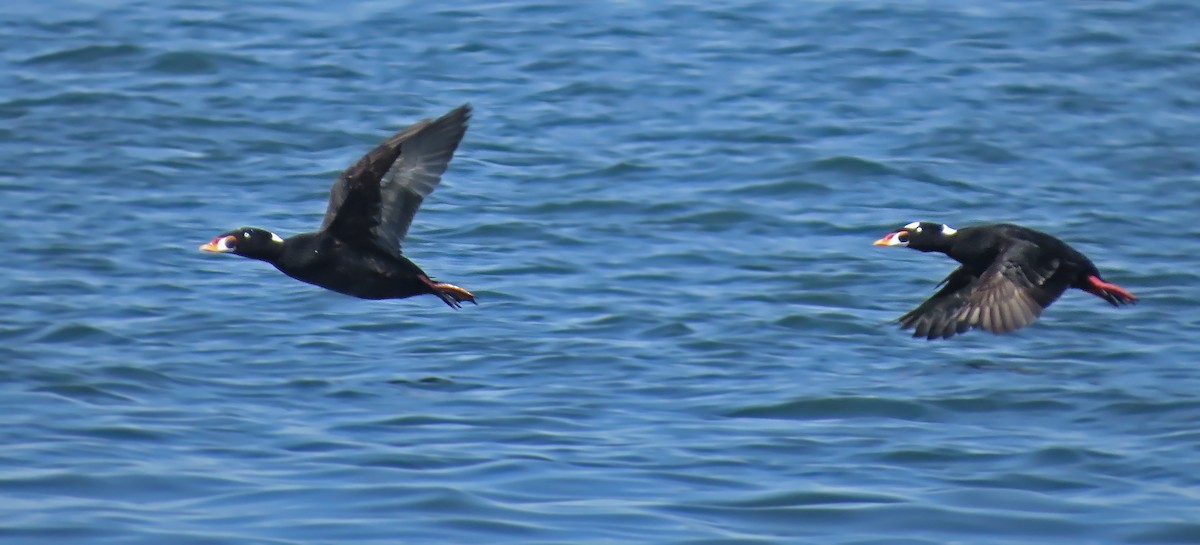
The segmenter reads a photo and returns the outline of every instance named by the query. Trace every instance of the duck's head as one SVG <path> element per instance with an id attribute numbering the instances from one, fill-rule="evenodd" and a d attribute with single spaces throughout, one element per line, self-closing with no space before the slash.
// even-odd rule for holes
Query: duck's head
<path id="1" fill-rule="evenodd" d="M 957 230 L 947 225 L 933 222 L 914 221 L 893 232 L 889 233 L 872 244 L 879 246 L 902 246 L 926 252 L 933 251 L 944 251 L 949 245 L 950 240 L 957 234 Z"/>
<path id="2" fill-rule="evenodd" d="M 222 253 L 230 253 L 254 259 L 269 259 L 279 254 L 282 249 L 285 240 L 270 231 L 251 227 L 244 227 L 223 233 L 207 243 L 198 248 L 203 251 Z"/>

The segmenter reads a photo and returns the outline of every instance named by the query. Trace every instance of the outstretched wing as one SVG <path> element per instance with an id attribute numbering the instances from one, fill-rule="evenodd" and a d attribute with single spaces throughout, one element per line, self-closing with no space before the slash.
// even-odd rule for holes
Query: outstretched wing
<path id="1" fill-rule="evenodd" d="M 350 243 L 369 241 L 389 251 L 397 252 L 421 203 L 437 186 L 466 130 L 471 111 L 470 104 L 465 104 L 434 120 L 422 120 L 399 132 L 378 146 L 341 174 L 331 188 L 329 201 L 321 229 L 330 231 L 339 238 Z"/>
<path id="2" fill-rule="evenodd" d="M 944 280 L 945 286 L 929 299 L 897 320 L 902 329 L 914 329 L 914 337 L 947 338 L 974 328 L 980 328 L 995 333 L 1007 333 L 1026 326 L 1036 320 L 1044 309 L 1056 300 L 1068 287 L 1068 281 L 1054 278 L 1060 263 L 1058 259 L 1045 255 L 1035 244 L 1020 241 L 1001 254 L 990 267 L 978 275 L 964 267 L 958 268 Z"/>

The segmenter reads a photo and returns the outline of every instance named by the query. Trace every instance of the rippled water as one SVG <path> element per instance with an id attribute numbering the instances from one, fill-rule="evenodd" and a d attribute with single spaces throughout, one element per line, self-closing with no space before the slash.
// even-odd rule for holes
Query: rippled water
<path id="1" fill-rule="evenodd" d="M 0 23 L 0 195 L 4 204 L 4 262 L 0 269 L 0 539 L 6 543 L 233 544 L 372 543 L 976 544 L 1199 543 L 1199 280 L 1200 7 L 1190 2 L 753 2 L 567 3 L 75 2 L 53 0 L 5 7 Z M 216 233 L 248 223 L 291 235 L 317 226 L 332 176 L 393 130 L 469 100 L 477 114 L 444 183 L 418 216 L 405 250 L 430 273 L 476 292 L 482 304 L 455 313 L 432 297 L 386 302 L 359 301 L 288 280 L 264 264 L 194 251 Z M 977 332 L 940 344 L 914 340 L 886 323 L 925 298 L 953 264 L 943 257 L 869 246 L 885 231 L 918 218 L 952 224 L 1008 220 L 1053 232 L 1090 254 L 1109 278 L 1140 295 L 1142 305 L 1116 310 L 1081 292 L 1070 293 L 1033 326 L 1004 338 Z"/>

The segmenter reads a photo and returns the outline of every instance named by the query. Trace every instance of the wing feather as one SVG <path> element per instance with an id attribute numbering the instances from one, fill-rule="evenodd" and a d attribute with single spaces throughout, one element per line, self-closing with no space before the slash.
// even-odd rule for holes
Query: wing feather
<path id="1" fill-rule="evenodd" d="M 977 274 L 965 266 L 958 268 L 943 280 L 944 286 L 926 301 L 897 320 L 902 329 L 912 329 L 915 336 L 931 339 L 946 338 L 977 328 L 996 333 L 1007 333 L 1027 326 L 1039 317 L 1043 309 L 1051 304 L 1068 288 L 1069 280 L 1055 275 L 1059 267 L 1059 260 L 1047 256 L 1033 243 L 1018 241 L 1000 255 L 990 267 Z"/>
<path id="2" fill-rule="evenodd" d="M 465 104 L 434 120 L 422 120 L 397 133 L 375 148 L 342 173 L 331 187 L 329 200 L 321 229 L 328 230 L 349 243 L 369 241 L 386 250 L 397 252 L 421 203 L 438 185 L 466 130 L 471 111 L 470 105 Z"/>

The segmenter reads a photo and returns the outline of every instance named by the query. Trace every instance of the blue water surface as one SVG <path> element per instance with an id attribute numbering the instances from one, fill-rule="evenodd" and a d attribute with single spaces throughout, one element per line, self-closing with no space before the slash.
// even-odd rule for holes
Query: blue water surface
<path id="1" fill-rule="evenodd" d="M 48 0 L 7 4 L 0 15 L 0 196 L 4 208 L 0 278 L 0 542 L 19 544 L 850 544 L 854 545 L 1200 543 L 1200 303 L 1200 4 L 1186 0 L 1039 3 L 1031 1 L 402 2 Z M 261 262 L 198 253 L 196 247 L 226 229 L 255 224 L 288 235 L 316 228 L 335 174 L 393 131 L 468 101 L 477 108 L 471 127 L 442 185 L 418 215 L 404 251 L 433 275 L 476 292 L 481 305 L 454 312 L 433 297 L 361 302 L 291 280 Z M 943 256 L 870 246 L 881 234 L 918 219 L 962 225 L 1008 220 L 1055 233 L 1090 255 L 1109 279 L 1140 295 L 1139 306 L 1115 309 L 1080 291 L 1069 293 L 1030 328 L 1002 337 L 976 332 L 942 343 L 911 339 L 888 322 L 922 301 L 954 264 Z"/>

